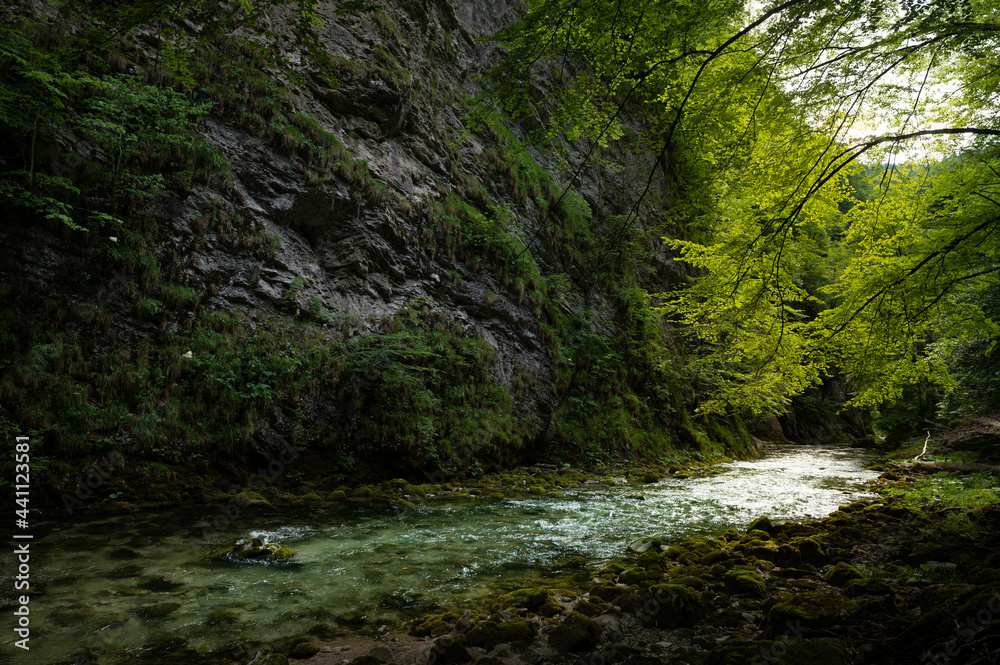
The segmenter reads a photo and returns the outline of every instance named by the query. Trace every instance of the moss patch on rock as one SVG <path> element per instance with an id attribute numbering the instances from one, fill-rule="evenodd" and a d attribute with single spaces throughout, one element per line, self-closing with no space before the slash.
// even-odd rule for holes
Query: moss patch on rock
<path id="1" fill-rule="evenodd" d="M 549 634 L 549 645 L 560 652 L 582 652 L 593 648 L 597 643 L 602 633 L 600 626 L 590 618 L 579 612 L 573 611 Z"/>
<path id="2" fill-rule="evenodd" d="M 766 590 L 766 583 L 763 577 L 755 571 L 747 568 L 737 567 L 725 573 L 724 582 L 727 591 L 732 594 L 742 594 L 754 596 L 762 598 L 765 594 Z"/>

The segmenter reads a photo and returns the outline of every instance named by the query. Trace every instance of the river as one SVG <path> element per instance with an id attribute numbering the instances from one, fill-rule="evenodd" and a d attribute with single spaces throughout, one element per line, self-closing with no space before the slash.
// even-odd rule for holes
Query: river
<path id="1" fill-rule="evenodd" d="M 560 567 L 570 556 L 583 556 L 593 565 L 626 554 L 627 543 L 653 534 L 668 543 L 746 526 L 753 518 L 796 519 L 825 516 L 844 503 L 868 496 L 865 483 L 879 474 L 862 469 L 869 457 L 864 451 L 838 446 L 781 446 L 760 459 L 722 464 L 717 474 L 682 479 L 669 478 L 654 484 L 577 489 L 557 498 L 472 502 L 424 503 L 418 511 L 404 512 L 367 508 L 278 511 L 244 517 L 207 543 L 201 538 L 214 509 L 162 511 L 40 524 L 32 549 L 32 578 L 40 588 L 30 602 L 32 633 L 30 653 L 15 649 L 9 629 L 3 637 L 0 658 L 3 662 L 54 663 L 59 661 L 87 663 L 139 662 L 182 646 L 206 653 L 244 642 L 302 633 L 319 624 L 396 624 L 409 616 L 443 606 L 473 605 L 480 598 L 540 577 L 585 574 Z M 254 535 L 290 546 L 297 552 L 292 564 L 231 564 L 210 559 L 211 550 Z M 163 589 L 137 588 L 142 580 L 164 577 Z M 5 597 L 11 593 L 10 570 L 5 570 Z"/>

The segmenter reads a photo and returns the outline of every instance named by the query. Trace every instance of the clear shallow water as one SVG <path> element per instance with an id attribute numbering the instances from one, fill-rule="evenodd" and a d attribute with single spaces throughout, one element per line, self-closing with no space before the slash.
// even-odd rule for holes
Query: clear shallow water
<path id="1" fill-rule="evenodd" d="M 668 479 L 656 484 L 570 490 L 563 498 L 423 505 L 416 513 L 337 509 L 299 514 L 285 512 L 241 518 L 226 532 L 206 543 L 201 534 L 215 510 L 198 513 L 178 511 L 121 516 L 82 522 L 61 522 L 38 527 L 32 549 L 32 577 L 44 591 L 31 599 L 32 636 L 30 653 L 13 648 L 9 628 L 2 634 L 1 662 L 50 663 L 82 653 L 92 654 L 99 663 L 135 662 L 151 654 L 169 638 L 180 638 L 203 653 L 229 644 L 296 634 L 357 611 L 375 623 L 445 604 L 459 604 L 512 587 L 530 576 L 550 576 L 567 557 L 580 554 L 594 563 L 624 554 L 628 543 L 653 534 L 671 542 L 742 527 L 761 514 L 780 519 L 824 516 L 844 503 L 866 495 L 864 483 L 879 474 L 863 470 L 866 454 L 847 447 L 780 447 L 764 459 L 721 465 L 722 474 L 688 479 Z M 297 552 L 293 565 L 229 564 L 210 560 L 211 550 L 252 535 L 287 544 Z M 162 576 L 180 584 L 176 589 L 128 595 L 141 579 Z M 166 617 L 144 617 L 143 607 L 177 603 Z M 10 595 L 11 556 L 2 557 L 5 598 Z"/>

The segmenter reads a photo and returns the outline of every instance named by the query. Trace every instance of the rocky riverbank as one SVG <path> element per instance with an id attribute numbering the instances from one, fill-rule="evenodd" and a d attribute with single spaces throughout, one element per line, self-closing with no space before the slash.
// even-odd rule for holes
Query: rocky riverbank
<path id="1" fill-rule="evenodd" d="M 933 466 L 890 465 L 877 485 L 880 498 L 852 503 L 818 521 L 777 523 L 761 517 L 742 533 L 731 529 L 717 538 L 664 547 L 654 539 L 634 545 L 634 555 L 596 570 L 587 570 L 583 561 L 566 561 L 556 586 L 525 587 L 494 598 L 478 610 L 444 611 L 415 620 L 406 634 L 391 631 L 326 640 L 306 635 L 255 654 L 254 665 L 307 662 L 313 665 L 450 664 L 509 665 L 520 663 L 562 662 L 583 665 L 678 663 L 713 665 L 764 663 L 824 665 L 863 663 L 989 663 L 1000 648 L 1000 508 L 996 503 L 997 477 L 985 471 L 928 475 Z"/>
<path id="2" fill-rule="evenodd" d="M 503 472 L 470 474 L 428 473 L 421 480 L 400 478 L 367 484 L 333 484 L 321 481 L 297 480 L 293 477 L 277 477 L 263 469 L 251 475 L 242 483 L 215 478 L 213 484 L 201 477 L 183 479 L 168 477 L 142 482 L 140 477 L 100 483 L 97 490 L 88 490 L 84 481 L 76 487 L 66 486 L 49 494 L 52 504 L 74 514 L 113 514 L 183 505 L 214 505 L 248 511 L 284 508 L 292 509 L 344 505 L 390 506 L 409 511 L 426 502 L 456 501 L 481 499 L 492 500 L 527 497 L 559 497 L 565 489 L 593 486 L 645 485 L 665 479 L 720 473 L 714 466 L 732 459 L 725 457 L 679 457 L 670 463 L 640 462 L 583 468 L 544 463 L 513 468 Z M 761 454 L 768 444 L 761 442 L 749 452 L 752 457 Z M 126 483 L 130 487 L 127 499 L 121 489 Z"/>

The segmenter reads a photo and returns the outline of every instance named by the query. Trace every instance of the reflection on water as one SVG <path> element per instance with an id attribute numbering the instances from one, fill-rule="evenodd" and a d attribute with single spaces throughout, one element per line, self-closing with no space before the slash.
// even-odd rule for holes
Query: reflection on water
<path id="1" fill-rule="evenodd" d="M 652 534 L 671 541 L 743 527 L 760 514 L 782 519 L 826 515 L 843 503 L 865 495 L 864 482 L 878 475 L 862 469 L 864 453 L 844 447 L 781 447 L 765 459 L 724 464 L 720 475 L 664 481 L 651 485 L 568 491 L 562 499 L 530 499 L 481 504 L 474 502 L 422 506 L 418 512 L 402 513 L 346 508 L 298 514 L 284 512 L 244 518 L 208 543 L 201 538 L 209 513 L 171 512 L 121 516 L 82 523 L 62 522 L 39 527 L 32 549 L 32 578 L 42 589 L 31 601 L 32 631 L 31 652 L 17 650 L 17 662 L 49 663 L 81 653 L 92 654 L 98 662 L 133 662 L 154 652 L 173 649 L 182 641 L 204 653 L 228 644 L 304 632 L 319 622 L 392 620 L 411 612 L 464 602 L 515 584 L 527 575 L 548 575 L 550 566 L 578 554 L 595 563 L 624 553 L 628 542 Z M 207 552 L 249 536 L 286 543 L 298 553 L 291 565 L 244 565 L 211 561 Z M 163 590 L 143 580 L 160 576 L 181 585 Z M 15 651 L 10 637 L 4 636 L 0 656 L 6 663 Z"/>

